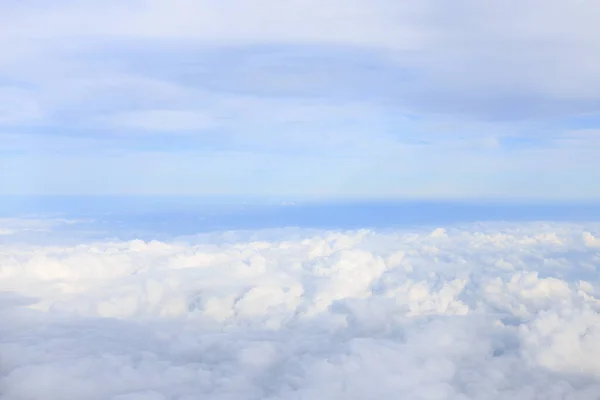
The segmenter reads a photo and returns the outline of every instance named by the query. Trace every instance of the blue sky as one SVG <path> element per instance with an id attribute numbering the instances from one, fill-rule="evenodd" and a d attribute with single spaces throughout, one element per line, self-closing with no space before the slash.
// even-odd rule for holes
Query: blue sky
<path id="1" fill-rule="evenodd" d="M 592 1 L 525 0 L 491 1 L 391 0 L 255 1 L 130 0 L 32 1 L 0 2 L 0 194 L 133 195 L 240 195 L 315 198 L 491 198 L 565 200 L 600 199 L 600 142 L 600 29 L 600 7 Z"/>

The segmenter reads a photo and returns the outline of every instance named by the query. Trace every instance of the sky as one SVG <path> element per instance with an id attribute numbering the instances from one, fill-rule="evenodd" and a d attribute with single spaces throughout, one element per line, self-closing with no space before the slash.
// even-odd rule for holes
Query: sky
<path id="1" fill-rule="evenodd" d="M 371 198 L 600 200 L 600 96 L 600 29 L 600 4 L 593 0 L 507 0 L 501 1 L 443 0 L 291 0 L 283 1 L 101 0 L 75 1 L 9 0 L 0 2 L 0 195 L 112 195 L 277 196 L 295 198 Z"/>

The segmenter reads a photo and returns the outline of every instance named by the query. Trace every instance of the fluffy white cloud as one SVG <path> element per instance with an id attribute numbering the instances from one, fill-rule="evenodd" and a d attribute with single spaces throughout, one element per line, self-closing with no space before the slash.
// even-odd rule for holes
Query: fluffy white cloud
<path id="1" fill-rule="evenodd" d="M 596 274 L 600 258 L 595 241 L 600 231 L 598 224 L 483 224 L 400 231 L 324 231 L 292 230 L 213 234 L 170 241 L 104 241 L 65 246 L 5 242 L 0 248 L 0 396 L 3 400 L 50 399 L 191 399 L 199 396 L 217 399 L 363 399 L 401 397 L 419 399 L 596 399 L 600 394 L 599 341 L 600 288 Z M 9 229 L 5 220 L 0 227 Z"/>

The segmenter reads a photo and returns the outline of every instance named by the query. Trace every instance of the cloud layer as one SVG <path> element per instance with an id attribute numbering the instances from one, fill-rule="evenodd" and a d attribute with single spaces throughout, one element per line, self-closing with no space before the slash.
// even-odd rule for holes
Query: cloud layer
<path id="1" fill-rule="evenodd" d="M 593 224 L 541 223 L 498 224 L 487 223 L 436 229 L 331 231 L 293 229 L 213 234 L 163 242 L 142 240 L 87 242 L 71 246 L 59 246 L 7 243 L 0 248 L 0 398 L 8 400 L 85 399 L 191 399 L 199 396 L 217 399 L 363 399 L 401 397 L 416 399 L 596 399 L 600 393 L 600 369 L 595 361 L 600 353 L 600 294 L 597 277 L 600 243 L 600 226 Z M 12 231 L 17 230 L 15 221 L 8 221 Z"/>

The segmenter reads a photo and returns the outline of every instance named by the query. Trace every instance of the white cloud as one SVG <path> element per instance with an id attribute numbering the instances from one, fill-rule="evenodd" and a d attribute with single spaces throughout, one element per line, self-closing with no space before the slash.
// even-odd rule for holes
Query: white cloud
<path id="1" fill-rule="evenodd" d="M 377 65 L 387 65 L 380 79 L 388 84 L 376 88 L 378 104 L 395 104 L 399 109 L 425 113 L 438 112 L 485 116 L 527 115 L 568 115 L 594 111 L 600 81 L 595 73 L 600 65 L 596 50 L 600 41 L 595 25 L 599 13 L 590 1 L 571 2 L 530 0 L 489 3 L 461 0 L 450 6 L 438 0 L 413 0 L 402 2 L 356 0 L 349 1 L 258 1 L 251 4 L 238 0 L 224 2 L 179 0 L 131 1 L 29 3 L 1 6 L 0 35 L 7 46 L 0 59 L 0 70 L 17 81 L 43 83 L 36 86 L 42 92 L 60 84 L 49 93 L 41 93 L 40 98 L 61 96 L 63 81 L 94 77 L 96 81 L 119 78 L 130 60 L 140 56 L 139 49 L 156 49 L 139 60 L 132 74 L 143 80 L 149 70 L 171 58 L 164 75 L 174 80 L 191 71 L 200 79 L 194 84 L 211 85 L 210 76 L 202 80 L 203 72 L 218 73 L 221 66 L 208 67 L 197 60 L 190 66 L 184 54 L 198 53 L 201 62 L 204 58 L 197 48 L 236 50 L 229 46 L 278 45 L 344 46 L 357 52 L 355 59 L 377 55 Z M 259 81 L 264 86 L 282 89 L 294 85 L 318 91 L 314 84 L 346 76 L 343 68 L 361 65 L 353 62 L 321 69 L 320 75 L 305 73 L 289 80 L 290 67 L 274 72 L 269 66 L 287 66 L 274 55 L 268 55 L 264 70 L 248 68 L 239 72 L 245 86 Z M 360 75 L 347 77 L 341 85 L 347 89 L 368 78 L 368 70 L 363 70 Z M 411 80 L 392 73 L 406 70 Z M 237 74 L 226 75 L 228 79 L 239 83 Z M 334 47 L 326 51 L 335 59 L 337 53 Z M 394 59 L 395 70 L 385 63 Z M 296 62 L 292 66 L 311 67 Z M 89 54 L 97 46 L 97 54 Z"/>
<path id="2" fill-rule="evenodd" d="M 133 130 L 173 133 L 194 131 L 192 132 L 200 132 L 218 126 L 216 122 L 212 117 L 201 111 L 175 110 L 141 110 L 122 113 L 115 116 L 109 120 L 109 124 L 118 130 L 122 128 Z"/>
<path id="3" fill-rule="evenodd" d="M 2 399 L 191 399 L 199 396 L 218 399 L 375 398 L 404 397 L 414 399 L 596 399 L 600 393 L 599 336 L 600 287 L 596 279 L 597 251 L 589 243 L 600 231 L 599 224 L 522 223 L 454 226 L 408 231 L 326 231 L 292 230 L 214 234 L 165 242 L 140 240 L 87 242 L 69 246 L 4 243 L 0 251 L 0 345 L 0 392 Z M 0 227 L 17 226 L 15 221 L 4 221 Z"/>
<path id="4" fill-rule="evenodd" d="M 36 218 L 32 217 L 27 219 L 21 218 L 0 218 L 0 234 L 8 235 L 23 232 L 48 232 L 62 225 L 69 225 L 76 224 L 79 220 L 75 220 L 58 218 L 51 219 L 47 218 Z"/>
<path id="5" fill-rule="evenodd" d="M 148 181 L 155 193 L 243 192 L 250 180 L 260 181 L 252 190 L 263 193 L 279 190 L 313 195 L 411 197 L 598 197 L 598 185 L 591 185 L 598 167 L 598 139 L 592 132 L 559 134 L 572 129 L 566 120 L 596 113 L 600 93 L 598 11 L 591 1 L 530 0 L 484 3 L 472 0 L 458 0 L 450 5 L 438 0 L 258 1 L 250 4 L 244 1 L 97 0 L 80 2 L 65 1 L 1 2 L 0 7 L 0 76 L 0 148 L 11 156 L 0 158 L 0 190 L 7 193 L 148 192 Z M 266 163 L 248 166 L 234 159 L 237 153 L 277 153 L 270 177 L 261 180 L 247 173 L 262 169 Z M 143 153 L 159 149 L 169 172 L 137 173 Z M 543 145 L 506 144 L 505 137 L 553 137 Z M 210 170 L 215 178 L 191 179 L 185 169 Z M 214 167 L 202 161 L 206 148 L 217 161 Z M 105 188 L 85 188 L 88 182 L 102 182 Z M 48 154 L 71 153 L 63 162 Z M 142 140 L 134 132 L 153 132 Z M 337 166 L 339 157 L 354 158 Z M 571 187 L 557 192 L 556 186 L 567 184 Z M 209 135 L 189 135 L 210 129 Z M 313 158 L 315 166 L 303 167 Z M 555 129 L 551 120 L 561 120 Z M 510 152 L 528 147 L 523 153 Z"/>
<path id="6" fill-rule="evenodd" d="M 367 43 L 391 43 L 395 40 L 395 46 L 401 46 L 403 37 L 396 34 L 406 29 L 386 23 L 384 11 L 380 7 L 358 0 L 347 2 L 343 8 L 336 0 L 320 1 L 295 1 L 277 2 L 262 0 L 251 5 L 243 1 L 236 0 L 219 3 L 204 1 L 177 0 L 168 2 L 161 0 L 144 0 L 117 2 L 89 2 L 76 5 L 70 2 L 52 6 L 40 6 L 34 13 L 28 5 L 6 9 L 2 33 L 5 38 L 34 38 L 88 36 L 195 39 L 221 43 L 278 42 L 298 41 L 302 42 Z M 390 37 L 390 27 L 395 35 Z M 407 9 L 414 7 L 412 2 Z"/>
<path id="7" fill-rule="evenodd" d="M 0 84 L 0 126 L 13 125 L 19 125 L 23 123 L 29 124 L 41 121 L 44 116 L 40 105 L 35 93 L 33 92 L 14 87 L 4 87 Z"/>
<path id="8" fill-rule="evenodd" d="M 598 148 L 600 145 L 600 130 L 596 129 L 583 129 L 581 130 L 567 131 L 553 138 L 553 143 L 557 146 L 581 149 L 590 148 Z"/>
<path id="9" fill-rule="evenodd" d="M 600 247 L 600 238 L 594 236 L 592 233 L 588 232 L 584 232 L 583 234 L 583 238 L 586 245 L 590 247 Z"/>

